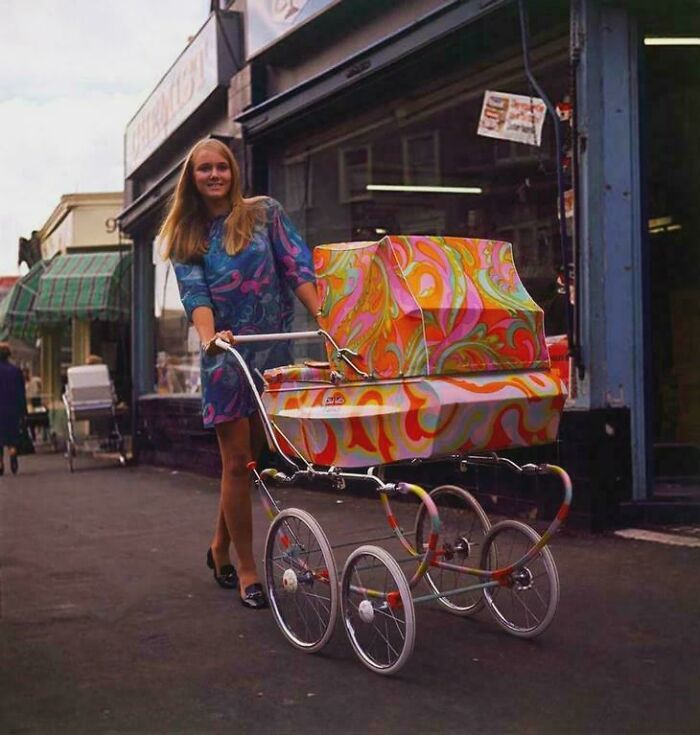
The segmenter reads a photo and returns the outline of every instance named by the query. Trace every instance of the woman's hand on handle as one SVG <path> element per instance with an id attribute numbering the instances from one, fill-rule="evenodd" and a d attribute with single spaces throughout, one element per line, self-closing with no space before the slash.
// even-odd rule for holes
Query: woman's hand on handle
<path id="1" fill-rule="evenodd" d="M 235 340 L 234 334 L 229 330 L 224 330 L 215 333 L 211 339 L 202 343 L 202 351 L 208 356 L 212 356 L 224 351 L 215 343 L 218 338 L 232 345 Z"/>

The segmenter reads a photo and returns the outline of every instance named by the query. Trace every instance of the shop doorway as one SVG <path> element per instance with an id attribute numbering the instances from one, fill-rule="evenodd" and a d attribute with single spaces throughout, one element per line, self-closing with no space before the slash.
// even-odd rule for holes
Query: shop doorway
<path id="1" fill-rule="evenodd" d="M 681 40 L 700 36 L 700 26 L 689 31 L 688 25 L 672 18 L 673 27 L 648 22 L 644 36 L 642 74 L 642 120 L 646 148 L 645 173 L 648 225 L 649 278 L 650 390 L 651 428 L 654 450 L 654 496 L 675 495 L 700 496 L 700 377 L 697 342 L 700 331 L 700 144 L 697 127 L 700 116 L 700 47 Z"/>

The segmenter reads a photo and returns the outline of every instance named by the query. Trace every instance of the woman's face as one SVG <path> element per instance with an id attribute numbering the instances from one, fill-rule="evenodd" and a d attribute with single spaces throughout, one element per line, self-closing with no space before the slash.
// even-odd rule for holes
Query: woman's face
<path id="1" fill-rule="evenodd" d="M 226 158 L 221 154 L 209 148 L 201 148 L 192 158 L 193 181 L 197 190 L 202 197 L 206 205 L 219 205 L 224 201 L 226 201 L 231 189 L 232 179 L 232 171 Z"/>

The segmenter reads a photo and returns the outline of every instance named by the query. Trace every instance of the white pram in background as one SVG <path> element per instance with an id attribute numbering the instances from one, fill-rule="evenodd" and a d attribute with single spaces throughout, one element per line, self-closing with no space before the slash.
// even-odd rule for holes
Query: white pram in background
<path id="1" fill-rule="evenodd" d="M 95 451 L 117 452 L 121 466 L 126 464 L 124 440 L 118 425 L 116 406 L 116 396 L 107 365 L 100 364 L 71 367 L 67 371 L 67 386 L 62 398 L 66 409 L 68 434 L 66 454 L 71 472 L 74 471 L 74 464 L 79 442 Z M 91 421 L 90 426 L 94 436 L 88 431 L 85 437 L 78 437 L 76 421 Z"/>

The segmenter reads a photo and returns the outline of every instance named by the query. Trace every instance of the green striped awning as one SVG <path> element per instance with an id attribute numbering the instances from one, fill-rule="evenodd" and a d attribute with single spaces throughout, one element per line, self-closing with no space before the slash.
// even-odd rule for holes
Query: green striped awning
<path id="1" fill-rule="evenodd" d="M 128 318 L 130 311 L 131 254 L 115 252 L 94 252 L 60 255 L 54 258 L 41 278 L 35 306 L 36 319 L 39 324 L 46 325 L 54 324 L 77 318 L 106 321 L 120 321 Z"/>
<path id="2" fill-rule="evenodd" d="M 50 261 L 38 261 L 20 280 L 15 283 L 0 304 L 0 332 L 5 339 L 10 336 L 27 341 L 35 339 L 37 335 L 37 323 L 34 311 L 41 277 L 49 266 Z"/>
<path id="3" fill-rule="evenodd" d="M 10 338 L 9 329 L 5 323 L 5 319 L 8 305 L 9 305 L 9 298 L 11 294 L 11 289 L 6 295 L 0 302 L 0 341 L 5 341 Z"/>

